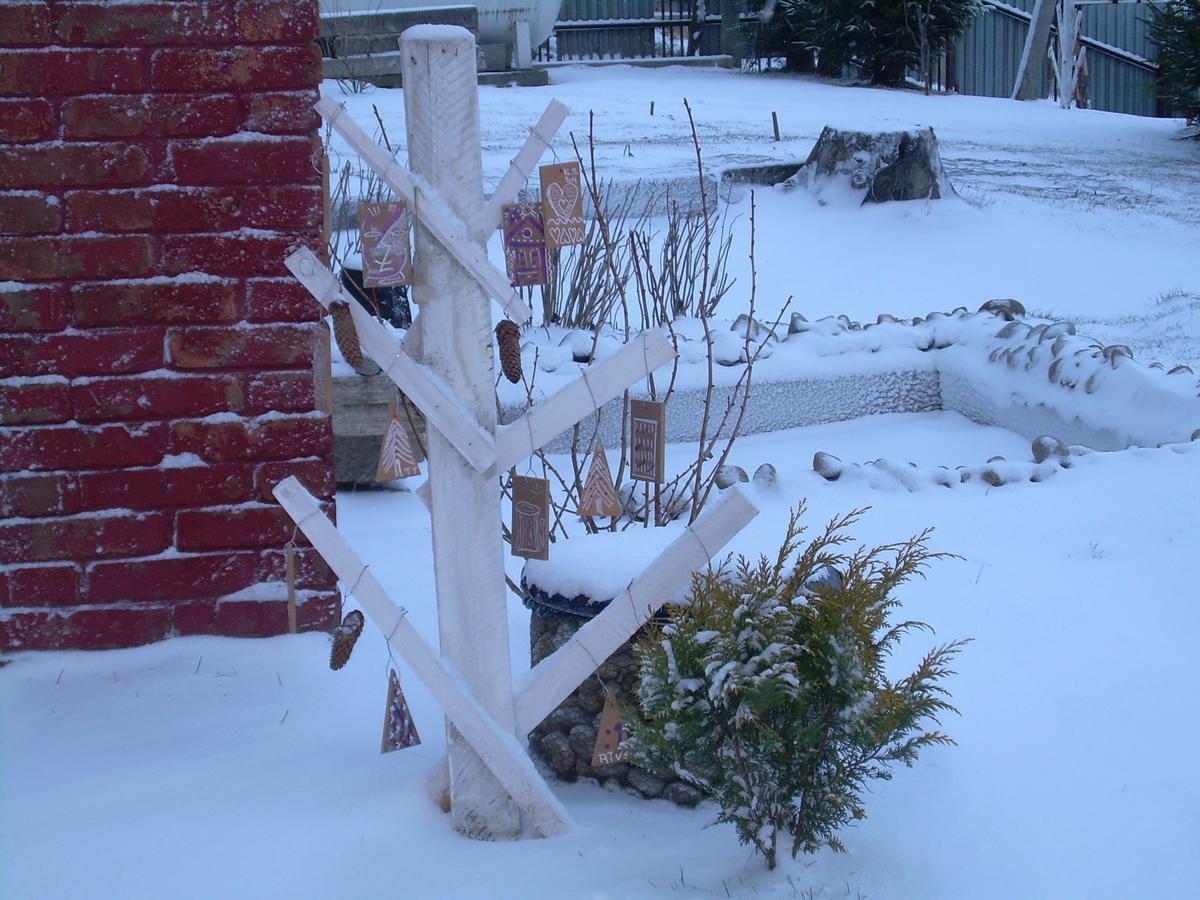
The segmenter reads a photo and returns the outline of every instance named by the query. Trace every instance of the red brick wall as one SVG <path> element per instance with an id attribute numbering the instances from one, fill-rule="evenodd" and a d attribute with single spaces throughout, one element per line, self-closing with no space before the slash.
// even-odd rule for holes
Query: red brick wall
<path id="1" fill-rule="evenodd" d="M 314 411 L 313 355 L 318 306 L 289 277 L 281 261 L 293 247 L 320 245 L 322 205 L 315 99 L 321 64 L 315 46 L 317 1 L 211 0 L 166 3 L 6 2 L 0 3 L 0 649 L 123 646 L 184 634 L 267 635 L 286 630 L 284 546 L 294 529 L 270 495 L 271 485 L 293 473 L 324 499 L 334 496 L 329 416 Z M 329 626 L 338 608 L 334 579 L 314 552 L 301 550 L 298 582 L 301 628 Z"/>

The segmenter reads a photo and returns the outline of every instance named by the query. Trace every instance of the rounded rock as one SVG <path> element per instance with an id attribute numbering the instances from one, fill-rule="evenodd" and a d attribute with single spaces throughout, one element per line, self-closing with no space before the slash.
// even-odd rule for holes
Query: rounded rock
<path id="1" fill-rule="evenodd" d="M 842 473 L 844 465 L 838 457 L 823 451 L 818 451 L 814 456 L 812 465 L 814 470 L 826 480 L 835 481 Z"/>
<path id="2" fill-rule="evenodd" d="M 778 478 L 778 474 L 776 469 L 773 464 L 767 463 L 762 463 L 756 470 L 753 476 L 753 483 L 760 488 L 772 488 L 777 484 Z"/>
<path id="3" fill-rule="evenodd" d="M 726 489 L 738 483 L 745 483 L 750 481 L 748 474 L 742 467 L 734 465 L 723 465 L 717 471 L 714 477 L 714 481 L 717 487 L 722 490 Z"/>

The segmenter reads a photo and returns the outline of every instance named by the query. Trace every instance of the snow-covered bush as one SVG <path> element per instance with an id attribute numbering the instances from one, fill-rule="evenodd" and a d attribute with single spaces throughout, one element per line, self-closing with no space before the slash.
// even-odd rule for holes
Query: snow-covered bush
<path id="1" fill-rule="evenodd" d="M 847 530 L 864 512 L 859 509 L 832 521 L 821 535 L 802 547 L 801 508 L 791 517 L 782 546 L 773 561 L 764 556 L 754 565 L 747 559 L 695 577 L 689 603 L 671 610 L 668 621 L 638 642 L 640 720 L 629 722 L 631 761 L 657 772 L 672 771 L 709 794 L 721 808 L 716 821 L 734 823 L 740 840 L 753 845 L 774 869 L 780 831 L 792 837 L 792 853 L 843 848 L 835 833 L 848 822 L 866 817 L 862 798 L 869 780 L 890 778 L 890 763 L 912 764 L 923 747 L 954 742 L 928 725 L 953 708 L 941 683 L 962 640 L 932 649 L 912 673 L 893 681 L 886 672 L 888 658 L 905 633 L 929 627 L 917 621 L 892 621 L 900 605 L 894 590 L 941 555 L 927 550 L 928 531 L 902 543 L 846 552 Z"/>

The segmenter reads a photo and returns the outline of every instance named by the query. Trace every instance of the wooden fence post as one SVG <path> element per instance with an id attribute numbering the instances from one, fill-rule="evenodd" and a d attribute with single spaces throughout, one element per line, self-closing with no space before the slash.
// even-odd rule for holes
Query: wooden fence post
<path id="1" fill-rule="evenodd" d="M 500 494 L 495 472 L 477 472 L 436 429 L 430 428 L 428 443 L 434 559 L 441 651 L 458 668 L 478 701 L 502 729 L 515 735 L 515 724 L 501 533 Z M 410 169 L 439 193 L 451 212 L 465 225 L 468 239 L 478 244 L 483 236 L 483 188 L 474 38 L 464 29 L 447 26 L 417 26 L 403 33 L 400 45 Z M 443 378 L 485 431 L 494 434 L 496 422 L 490 301 L 455 257 L 421 225 L 422 214 L 419 191 L 414 205 L 416 278 L 412 293 L 422 320 L 422 361 Z M 521 830 L 518 807 L 452 724 L 447 723 L 452 815 L 456 829 L 474 838 L 513 839 Z"/>

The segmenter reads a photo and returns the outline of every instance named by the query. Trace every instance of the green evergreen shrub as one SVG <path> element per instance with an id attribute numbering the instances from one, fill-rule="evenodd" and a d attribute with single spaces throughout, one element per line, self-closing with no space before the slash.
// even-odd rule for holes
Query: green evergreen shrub
<path id="1" fill-rule="evenodd" d="M 753 845 L 774 869 L 780 832 L 791 836 L 793 856 L 825 847 L 843 849 L 835 833 L 850 821 L 865 818 L 863 794 L 869 781 L 890 778 L 890 764 L 912 764 L 923 747 L 954 742 L 942 732 L 925 728 L 953 708 L 942 684 L 962 640 L 932 649 L 911 673 L 893 682 L 884 671 L 889 656 L 905 633 L 929 627 L 917 621 L 892 621 L 900 605 L 894 591 L 931 561 L 947 556 L 927 550 L 928 530 L 906 542 L 845 553 L 849 529 L 865 511 L 859 509 L 831 521 L 822 534 L 801 548 L 803 504 L 792 516 L 777 557 L 752 563 L 746 559 L 694 577 L 688 605 L 672 608 L 666 623 L 646 633 L 637 645 L 640 717 L 628 723 L 631 761 L 656 772 L 673 772 L 709 794 L 721 808 L 716 821 L 735 824 L 740 841 Z"/>
<path id="2" fill-rule="evenodd" d="M 1200 122 L 1200 0 L 1171 0 L 1162 7 L 1152 7 L 1151 35 L 1158 45 L 1158 61 L 1160 71 L 1156 86 L 1158 92 L 1170 105 L 1176 114 L 1184 116 L 1194 123 Z"/>
<path id="3" fill-rule="evenodd" d="M 763 19 L 763 45 L 769 47 L 788 46 L 788 60 L 798 56 L 798 49 L 817 51 L 821 73 L 836 74 L 843 63 L 855 62 L 872 84 L 898 86 L 903 84 L 907 70 L 921 66 L 923 56 L 936 55 L 950 46 L 979 9 L 978 0 L 766 0 L 759 11 Z"/>

